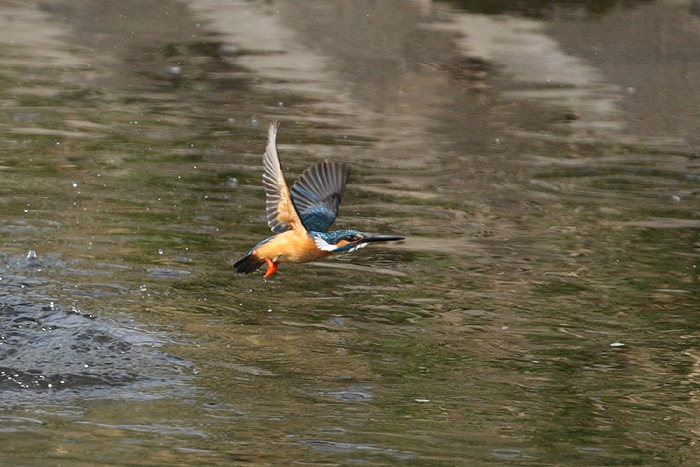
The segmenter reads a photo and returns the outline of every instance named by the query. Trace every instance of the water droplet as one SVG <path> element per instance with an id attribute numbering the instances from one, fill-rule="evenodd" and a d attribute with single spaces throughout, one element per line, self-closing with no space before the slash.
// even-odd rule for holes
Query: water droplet
<path id="1" fill-rule="evenodd" d="M 33 250 L 29 250 L 26 257 L 27 260 L 35 260 L 37 259 L 37 255 L 35 251 Z"/>
<path id="2" fill-rule="evenodd" d="M 237 188 L 239 183 L 237 179 L 237 178 L 230 177 L 228 180 L 228 185 L 232 188 Z"/>
<path id="3" fill-rule="evenodd" d="M 76 182 L 72 182 L 72 185 L 75 189 L 78 185 L 78 183 Z"/>
<path id="4" fill-rule="evenodd" d="M 165 252 L 161 249 L 158 249 L 158 253 L 159 255 L 163 255 L 164 253 Z"/>
<path id="5" fill-rule="evenodd" d="M 219 49 L 219 53 L 223 55 L 232 55 L 237 53 L 238 52 L 238 48 L 236 46 L 228 44 L 222 44 Z"/>
<path id="6" fill-rule="evenodd" d="M 268 307 L 267 312 L 269 313 L 273 311 L 272 308 L 273 307 Z"/>
<path id="7" fill-rule="evenodd" d="M 146 292 L 147 290 L 147 286 L 145 285 L 141 285 L 139 288 L 140 291 L 142 292 Z"/>
<path id="8" fill-rule="evenodd" d="M 671 198 L 672 201 L 676 202 L 680 202 L 681 200 L 681 198 L 680 197 L 676 195 L 672 195 Z"/>

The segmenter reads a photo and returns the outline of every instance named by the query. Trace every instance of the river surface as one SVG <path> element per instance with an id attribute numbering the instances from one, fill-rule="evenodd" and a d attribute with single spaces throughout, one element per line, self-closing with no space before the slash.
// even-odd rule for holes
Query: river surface
<path id="1" fill-rule="evenodd" d="M 0 465 L 697 465 L 700 457 L 700 20 L 687 1 L 546 1 L 496 2 L 408 0 L 363 1 L 123 0 L 7 0 L 0 9 Z M 310 265 L 282 265 L 276 276 L 237 275 L 231 265 L 268 234 L 261 177 L 267 124 L 280 119 L 279 142 L 283 168 L 291 181 L 306 167 L 327 158 L 352 164 L 353 171 L 336 226 L 407 237 L 403 242 L 379 245 Z"/>

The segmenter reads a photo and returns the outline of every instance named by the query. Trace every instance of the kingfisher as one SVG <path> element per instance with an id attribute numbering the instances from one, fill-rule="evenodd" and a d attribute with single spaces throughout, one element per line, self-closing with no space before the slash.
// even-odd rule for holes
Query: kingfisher
<path id="1" fill-rule="evenodd" d="M 402 236 L 375 235 L 349 229 L 329 231 L 336 218 L 351 168 L 346 164 L 327 160 L 307 168 L 299 177 L 290 190 L 284 178 L 277 150 L 276 138 L 279 122 L 275 121 L 269 125 L 267 146 L 263 159 L 263 184 L 266 195 L 267 222 L 274 235 L 265 239 L 256 245 L 241 259 L 234 264 L 237 272 L 246 274 L 254 272 L 264 264 L 268 265 L 263 278 L 268 278 L 277 272 L 279 263 L 302 263 L 314 261 L 328 256 L 333 253 L 350 252 L 363 247 L 369 243 L 404 240 Z"/>

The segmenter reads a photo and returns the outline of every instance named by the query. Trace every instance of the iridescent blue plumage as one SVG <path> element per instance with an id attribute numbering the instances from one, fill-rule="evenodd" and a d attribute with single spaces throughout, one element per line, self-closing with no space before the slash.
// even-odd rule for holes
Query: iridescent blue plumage
<path id="1" fill-rule="evenodd" d="M 404 237 L 369 234 L 355 230 L 348 229 L 329 232 L 310 232 L 317 246 L 320 250 L 338 253 L 347 252 L 351 252 L 363 247 L 372 242 L 394 241 L 403 239 Z"/>
<path id="2" fill-rule="evenodd" d="M 350 172 L 350 167 L 345 164 L 332 161 L 324 161 L 305 170 L 291 188 L 291 199 L 305 228 L 310 231 L 327 232 L 336 219 L 343 194 Z"/>
<path id="3" fill-rule="evenodd" d="M 364 239 L 367 235 L 356 230 L 345 229 L 331 232 L 319 232 L 315 231 L 311 233 L 318 247 L 323 250 L 335 252 L 350 252 L 363 247 L 367 244 L 365 243 L 353 243 Z"/>

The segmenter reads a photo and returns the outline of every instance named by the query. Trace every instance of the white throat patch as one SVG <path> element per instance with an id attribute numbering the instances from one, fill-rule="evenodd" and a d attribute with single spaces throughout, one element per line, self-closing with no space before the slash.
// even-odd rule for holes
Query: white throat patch
<path id="1" fill-rule="evenodd" d="M 338 249 L 337 245 L 330 244 L 320 237 L 314 236 L 314 240 L 318 248 L 323 251 L 327 251 L 332 252 Z M 367 245 L 367 243 L 361 243 L 353 246 L 345 252 L 352 252 Z"/>
<path id="2" fill-rule="evenodd" d="M 314 240 L 318 248 L 323 251 L 327 251 L 331 252 L 336 250 L 337 246 L 330 244 L 320 237 L 314 236 Z"/>
<path id="3" fill-rule="evenodd" d="M 348 250 L 347 251 L 348 253 L 364 247 L 368 245 L 368 243 L 361 243 L 354 246 Z"/>

